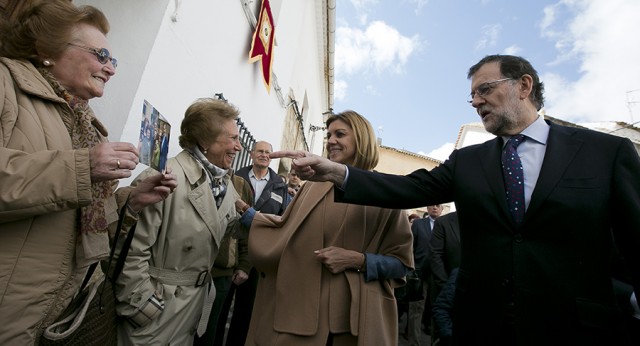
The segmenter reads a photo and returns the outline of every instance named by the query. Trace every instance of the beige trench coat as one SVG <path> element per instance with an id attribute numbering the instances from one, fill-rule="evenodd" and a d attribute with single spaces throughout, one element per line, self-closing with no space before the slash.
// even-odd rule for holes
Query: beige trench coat
<path id="1" fill-rule="evenodd" d="M 69 134 L 61 119 L 62 115 L 71 116 L 72 112 L 64 100 L 58 97 L 47 82 L 30 62 L 0 58 L 0 341 L 0 345 L 31 345 L 47 325 L 52 323 L 67 305 L 78 290 L 87 268 L 76 269 L 75 258 L 75 247 L 77 208 L 90 204 L 91 188 L 88 149 L 73 150 Z M 115 198 L 107 202 L 107 219 L 112 220 L 117 219 Z M 107 132 L 96 119 L 94 126 L 106 137 Z"/>
<path id="2" fill-rule="evenodd" d="M 392 280 L 379 280 L 365 283 L 364 274 L 351 270 L 333 275 L 316 259 L 313 251 L 330 246 L 337 246 L 353 250 L 396 257 L 407 267 L 413 268 L 412 236 L 407 217 L 403 211 L 337 203 L 333 202 L 333 184 L 307 182 L 300 190 L 282 217 L 257 213 L 249 233 L 249 251 L 250 259 L 260 273 L 260 277 L 246 345 L 325 345 L 330 323 L 348 333 L 357 336 L 357 345 L 397 345 L 397 312 L 393 288 L 404 284 L 404 278 Z M 334 234 L 333 241 L 327 241 L 326 232 Z"/>
<path id="3" fill-rule="evenodd" d="M 134 329 L 128 322 L 123 323 L 119 335 L 121 344 L 150 345 L 183 345 L 192 344 L 195 331 L 202 312 L 203 302 L 209 288 L 208 284 L 201 286 L 164 284 L 149 275 L 149 266 L 181 272 L 196 272 L 209 271 L 213 265 L 222 239 L 226 232 L 239 225 L 234 203 L 239 197 L 229 180 L 229 174 L 225 177 L 228 189 L 219 210 L 216 207 L 210 186 L 210 181 L 202 166 L 184 150 L 174 158 L 168 160 L 168 165 L 177 177 L 178 187 L 166 200 L 147 207 L 141 212 L 133 241 L 117 286 L 118 312 L 123 316 L 131 316 L 144 306 L 153 293 L 157 292 L 164 302 L 164 310 L 148 324 Z M 135 185 L 147 176 L 160 173 L 152 169 L 147 169 L 131 185 Z M 207 281 L 213 285 L 209 275 Z M 215 289 L 211 289 L 211 294 L 215 294 Z"/>

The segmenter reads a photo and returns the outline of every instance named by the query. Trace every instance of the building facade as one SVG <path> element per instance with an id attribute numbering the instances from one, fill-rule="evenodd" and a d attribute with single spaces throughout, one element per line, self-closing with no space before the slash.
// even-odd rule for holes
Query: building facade
<path id="1" fill-rule="evenodd" d="M 263 80 L 261 62 L 249 63 L 249 52 L 262 0 L 231 0 L 225 1 L 183 0 L 75 0 L 76 5 L 92 5 L 102 10 L 110 21 L 111 29 L 108 38 L 114 55 L 119 61 L 117 73 L 106 86 L 105 96 L 91 101 L 92 108 L 109 129 L 111 140 L 137 143 L 144 99 L 154 106 L 172 125 L 169 156 L 175 156 L 181 149 L 178 144 L 179 126 L 187 107 L 195 100 L 202 97 L 222 97 L 238 107 L 248 146 L 251 140 L 265 140 L 273 144 L 274 149 L 306 149 L 321 154 L 324 133 L 317 136 L 315 128 L 321 127 L 333 104 L 333 35 L 335 24 L 335 1 L 269 0 L 273 17 L 275 43 L 273 49 L 271 85 L 269 92 Z M 273 160 L 272 165 L 276 171 L 286 171 L 290 163 L 285 160 Z M 236 159 L 246 159 L 246 153 L 241 153 Z M 146 168 L 139 164 L 138 171 Z"/>

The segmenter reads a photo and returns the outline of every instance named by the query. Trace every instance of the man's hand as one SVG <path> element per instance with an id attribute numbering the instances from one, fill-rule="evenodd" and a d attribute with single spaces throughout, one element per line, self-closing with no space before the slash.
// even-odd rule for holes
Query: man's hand
<path id="1" fill-rule="evenodd" d="M 292 165 L 296 172 L 302 179 L 312 181 L 328 181 L 332 182 L 338 186 L 342 186 L 346 176 L 346 166 L 343 164 L 334 162 L 320 156 L 304 151 L 298 151 L 293 150 L 289 151 L 277 151 L 270 154 L 270 158 L 292 158 Z"/>

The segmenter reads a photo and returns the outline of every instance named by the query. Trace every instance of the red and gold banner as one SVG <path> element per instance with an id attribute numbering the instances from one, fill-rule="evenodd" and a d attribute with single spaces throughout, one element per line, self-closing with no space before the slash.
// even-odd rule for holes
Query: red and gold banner
<path id="1" fill-rule="evenodd" d="M 249 61 L 252 63 L 261 60 L 262 64 L 263 79 L 268 92 L 270 92 L 271 76 L 271 68 L 273 57 L 273 53 L 274 35 L 275 29 L 272 15 L 269 0 L 263 0 L 261 5 L 259 17 L 253 37 L 252 43 L 249 55 Z"/>

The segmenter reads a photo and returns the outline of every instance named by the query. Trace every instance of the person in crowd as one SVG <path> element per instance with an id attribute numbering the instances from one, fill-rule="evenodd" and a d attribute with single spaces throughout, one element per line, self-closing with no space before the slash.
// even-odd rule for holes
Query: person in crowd
<path id="1" fill-rule="evenodd" d="M 434 304 L 452 269 L 459 266 L 460 258 L 460 240 L 457 212 L 452 212 L 438 218 L 434 224 L 429 246 L 430 250 L 428 260 L 430 264 L 429 298 L 432 305 Z M 430 335 L 432 344 L 437 342 L 439 338 L 438 326 L 431 322 L 432 328 Z"/>
<path id="2" fill-rule="evenodd" d="M 216 295 L 210 315 L 206 333 L 201 337 L 196 336 L 194 343 L 195 346 L 222 346 L 224 342 L 225 330 L 230 308 L 233 300 L 234 292 L 233 287 L 239 286 L 247 280 L 251 269 L 251 265 L 248 259 L 248 248 L 247 237 L 235 237 L 229 232 L 223 238 L 221 243 L 219 252 L 214 263 L 211 273 L 216 291 Z M 243 201 L 252 207 L 254 200 L 251 185 L 243 178 L 233 174 L 231 178 L 231 182 Z"/>
<path id="3" fill-rule="evenodd" d="M 137 149 L 132 143 L 108 142 L 106 128 L 96 117 L 88 104 L 89 99 L 102 96 L 106 84 L 116 73 L 116 61 L 111 55 L 107 38 L 109 23 L 101 11 L 91 6 L 76 7 L 70 1 L 42 1 L 34 4 L 0 26 L 0 163 L 0 303 L 0 345 L 35 345 L 44 329 L 58 318 L 78 292 L 90 266 L 109 256 L 108 226 L 118 221 L 118 207 L 127 203 L 126 213 L 130 216 L 145 205 L 165 199 L 176 186 L 175 176 L 169 173 L 152 175 L 117 204 L 114 190 L 118 179 L 129 177 L 139 161 Z M 89 282 L 94 283 L 103 278 L 102 270 L 96 269 Z"/>
<path id="4" fill-rule="evenodd" d="M 440 205 L 427 207 L 427 212 L 423 214 L 423 218 L 416 214 L 413 214 L 408 217 L 416 216 L 410 220 L 413 239 L 413 250 L 415 270 L 407 275 L 407 285 L 396 289 L 398 301 L 398 306 L 399 316 L 401 316 L 401 311 L 407 311 L 407 316 L 406 331 L 400 334 L 408 341 L 409 345 L 420 345 L 422 333 L 421 326 L 424 307 L 427 294 L 426 285 L 426 281 L 423 282 L 423 267 L 427 260 L 429 253 L 429 235 L 431 231 L 431 225 L 430 221 L 431 217 L 437 218 L 440 215 L 441 209 Z"/>
<path id="5" fill-rule="evenodd" d="M 452 337 L 453 329 L 452 314 L 454 303 L 455 291 L 458 268 L 454 268 L 448 278 L 438 295 L 433 304 L 433 314 L 434 324 L 438 332 L 439 346 L 448 346 L 452 345 Z"/>
<path id="6" fill-rule="evenodd" d="M 440 204 L 436 204 L 427 206 L 427 210 L 422 219 L 416 220 L 412 225 L 412 231 L 414 235 L 414 256 L 416 256 L 416 272 L 422 283 L 423 294 L 422 295 L 423 299 L 409 302 L 409 308 L 407 324 L 408 332 L 408 339 L 410 346 L 420 346 L 423 326 L 427 334 L 430 334 L 431 324 L 431 302 L 429 294 L 430 288 L 430 278 L 431 272 L 429 262 L 429 244 L 432 234 L 433 227 L 436 220 L 441 215 L 443 208 Z"/>
<path id="7" fill-rule="evenodd" d="M 257 141 L 253 146 L 249 154 L 253 164 L 239 169 L 236 174 L 250 183 L 255 198 L 253 208 L 264 213 L 282 215 L 292 198 L 288 193 L 287 184 L 274 170 L 269 167 L 272 159 L 268 156 L 273 150 L 271 144 L 265 141 Z M 227 340 L 227 345 L 244 345 L 247 336 L 258 282 L 258 272 L 252 267 L 247 282 L 240 286 L 236 285 L 231 289 L 235 292 L 235 298 L 232 318 L 230 324 Z"/>
<path id="8" fill-rule="evenodd" d="M 254 193 L 254 208 L 259 211 L 266 213 L 281 215 L 287 207 L 288 204 L 291 199 L 287 192 L 287 187 L 285 181 L 272 169 L 269 166 L 271 162 L 269 155 L 272 151 L 272 145 L 265 141 L 257 141 L 251 150 L 250 155 L 253 164 L 239 169 L 236 173 L 238 176 L 242 177 L 250 183 Z"/>
<path id="9" fill-rule="evenodd" d="M 538 112 L 543 105 L 543 85 L 536 71 L 525 58 L 508 55 L 490 55 L 481 60 L 467 71 L 471 82 L 470 102 L 482 120 L 486 130 L 498 137 L 481 144 L 455 150 L 444 163 L 430 171 L 422 169 L 405 176 L 377 173 L 334 162 L 303 151 L 277 152 L 271 158 L 294 157 L 292 165 L 303 179 L 334 182 L 336 201 L 385 207 L 410 208 L 422 205 L 454 201 L 458 212 L 462 250 L 455 297 L 453 343 L 459 345 L 624 345 L 622 315 L 615 301 L 609 267 L 611 231 L 631 274 L 635 297 L 640 293 L 640 188 L 640 158 L 629 139 L 581 128 L 567 127 L 546 121 Z"/>
<path id="10" fill-rule="evenodd" d="M 301 181 L 294 169 L 291 169 L 288 174 L 288 182 L 287 180 L 288 191 L 289 195 L 293 198 L 299 190 L 301 186 Z"/>
<path id="11" fill-rule="evenodd" d="M 237 216 L 234 205 L 239 196 L 230 181 L 230 168 L 237 152 L 241 149 L 236 119 L 239 113 L 237 109 L 224 101 L 208 98 L 197 100 L 187 108 L 180 129 L 179 145 L 184 149 L 177 156 L 167 161 L 168 168 L 177 175 L 178 187 L 168 198 L 143 209 L 140 213 L 136 231 L 122 272 L 116 284 L 116 292 L 118 301 L 117 312 L 126 319 L 119 332 L 120 343 L 138 345 L 192 344 L 196 333 L 200 336 L 205 332 L 215 294 L 210 272 L 225 234 L 236 230 Z M 132 186 L 137 186 L 148 176 L 154 174 L 155 170 L 149 167 L 132 182 Z"/>
<path id="12" fill-rule="evenodd" d="M 430 243 L 430 247 L 429 260 L 432 274 L 433 292 L 434 299 L 438 296 L 440 291 L 447 281 L 452 269 L 460 266 L 460 233 L 457 213 L 455 211 L 442 216 L 435 222 Z"/>
<path id="13" fill-rule="evenodd" d="M 258 213 L 240 201 L 236 207 L 243 212 L 241 223 L 251 223 L 249 234 L 249 257 L 261 275 L 246 345 L 395 345 L 398 341 L 397 315 L 393 289 L 403 284 L 406 273 L 413 268 L 411 231 L 404 211 L 333 203 L 332 183 L 308 183 L 303 185 L 298 194 L 283 216 Z M 365 118 L 351 110 L 330 116 L 326 123 L 328 129 L 326 150 L 332 162 L 347 163 L 366 170 L 372 169 L 378 163 L 378 152 L 373 129 Z"/>

